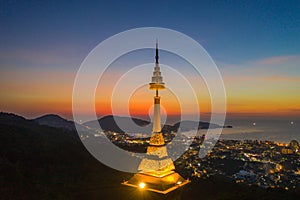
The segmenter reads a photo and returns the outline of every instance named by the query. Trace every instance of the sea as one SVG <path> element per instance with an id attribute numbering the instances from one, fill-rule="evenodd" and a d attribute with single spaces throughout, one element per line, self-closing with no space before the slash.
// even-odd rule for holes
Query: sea
<path id="1" fill-rule="evenodd" d="M 207 130 L 201 130 L 197 133 L 200 135 L 206 134 L 206 136 L 215 138 L 235 140 L 249 140 L 272 141 L 277 142 L 284 143 L 288 144 L 291 140 L 296 140 L 300 143 L 300 115 L 290 116 L 274 116 L 265 114 L 263 115 L 251 115 L 245 114 L 243 115 L 239 114 L 235 115 L 230 113 L 226 118 L 224 125 L 227 126 L 232 126 L 232 128 L 228 128 L 212 130 L 212 135 L 207 135 Z M 202 115 L 200 121 L 210 122 L 210 115 Z M 169 125 L 179 121 L 178 115 L 170 120 Z M 183 133 L 188 136 L 192 136 L 196 133 L 194 131 Z M 165 116 L 162 116 L 162 122 L 165 122 Z"/>
<path id="2" fill-rule="evenodd" d="M 288 143 L 292 140 L 296 140 L 300 143 L 300 118 L 292 117 L 270 117 L 243 117 L 239 118 L 235 117 L 227 117 L 224 125 L 231 125 L 233 128 L 227 128 L 223 129 L 220 138 L 223 139 L 250 140 L 257 140 L 266 141 L 264 140 L 279 142 L 284 143 Z"/>

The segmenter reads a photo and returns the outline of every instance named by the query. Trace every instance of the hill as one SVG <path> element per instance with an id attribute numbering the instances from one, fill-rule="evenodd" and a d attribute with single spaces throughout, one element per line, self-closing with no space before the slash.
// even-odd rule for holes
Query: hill
<path id="1" fill-rule="evenodd" d="M 47 114 L 49 115 L 46 115 L 39 117 L 33 120 L 36 122 L 40 125 L 44 125 L 52 127 L 68 129 L 69 130 L 75 130 L 75 126 L 73 121 L 69 121 L 57 115 L 51 114 Z"/>
<path id="2" fill-rule="evenodd" d="M 99 128 L 99 124 L 103 130 L 110 131 L 118 133 L 133 132 L 150 131 L 151 133 L 151 127 L 152 129 L 150 122 L 145 120 L 134 118 L 116 116 L 108 115 L 110 116 L 106 116 L 94 121 L 89 121 L 84 123 L 83 125 L 92 128 Z M 134 122 L 135 124 L 131 123 Z M 121 127 L 118 126 L 121 125 Z"/>
<path id="3" fill-rule="evenodd" d="M 110 131 L 118 133 L 126 133 L 124 132 L 131 133 L 131 132 L 138 133 L 151 133 L 152 131 L 152 123 L 148 121 L 136 118 L 124 117 L 108 115 L 97 120 L 85 122 L 83 125 L 91 128 L 95 128 L 97 129 L 100 125 L 103 130 Z M 162 132 L 172 132 L 170 131 L 176 132 L 180 126 L 181 131 L 186 131 L 202 129 L 215 128 L 222 128 L 219 125 L 206 122 L 198 121 L 200 122 L 192 121 L 181 121 L 183 122 L 178 122 L 173 125 L 169 125 L 165 124 L 162 128 Z M 224 128 L 233 128 L 230 126 L 224 126 Z"/>
<path id="4" fill-rule="evenodd" d="M 41 125 L 35 122 L 13 114 L 1 113 L 0 118 L 0 189 L 1 199 L 122 199 L 126 200 L 153 199 L 200 199 L 298 199 L 297 193 L 277 190 L 268 190 L 261 188 L 235 184 L 222 177 L 212 177 L 205 180 L 201 179 L 195 180 L 190 184 L 165 196 L 149 192 L 137 190 L 120 184 L 123 180 L 128 180 L 132 174 L 117 171 L 102 164 L 91 156 L 81 143 L 80 139 L 75 131 Z"/>

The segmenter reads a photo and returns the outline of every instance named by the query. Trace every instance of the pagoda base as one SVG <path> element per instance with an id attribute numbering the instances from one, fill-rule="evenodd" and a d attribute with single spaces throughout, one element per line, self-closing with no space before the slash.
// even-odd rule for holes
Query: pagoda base
<path id="1" fill-rule="evenodd" d="M 176 189 L 185 185 L 191 181 L 187 180 L 186 180 L 177 173 L 175 172 L 174 172 L 162 177 L 158 177 L 142 173 L 135 174 L 131 179 L 122 183 L 124 185 L 133 187 L 138 188 L 144 190 L 150 191 L 163 194 L 166 194 Z"/>

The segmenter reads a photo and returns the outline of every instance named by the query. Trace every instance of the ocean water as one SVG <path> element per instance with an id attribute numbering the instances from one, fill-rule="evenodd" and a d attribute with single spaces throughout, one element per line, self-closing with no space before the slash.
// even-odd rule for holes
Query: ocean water
<path id="1" fill-rule="evenodd" d="M 223 129 L 222 133 L 220 138 L 227 139 L 232 139 L 243 140 L 247 139 L 254 140 L 267 140 L 279 142 L 288 143 L 292 140 L 296 140 L 300 142 L 300 119 L 296 117 L 291 117 L 287 118 L 283 117 L 245 117 L 241 118 L 233 117 L 227 117 L 225 125 L 232 125 L 232 128 Z"/>

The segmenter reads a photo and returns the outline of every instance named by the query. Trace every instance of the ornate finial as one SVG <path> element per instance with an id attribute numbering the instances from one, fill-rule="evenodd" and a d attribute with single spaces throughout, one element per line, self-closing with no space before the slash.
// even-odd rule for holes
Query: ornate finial
<path id="1" fill-rule="evenodd" d="M 156 56 L 155 57 L 157 65 L 158 63 L 159 58 L 158 53 L 158 39 L 156 39 Z"/>
<path id="2" fill-rule="evenodd" d="M 156 40 L 156 55 L 155 57 L 156 61 L 153 74 L 151 83 L 150 84 L 150 89 L 155 90 L 165 89 L 165 87 L 163 81 L 163 77 L 161 75 L 160 69 L 158 61 L 159 60 L 158 51 L 158 40 Z M 155 95 L 158 96 L 158 93 Z"/>

